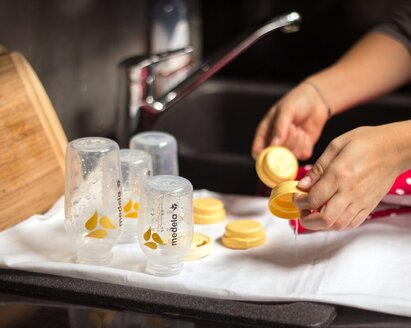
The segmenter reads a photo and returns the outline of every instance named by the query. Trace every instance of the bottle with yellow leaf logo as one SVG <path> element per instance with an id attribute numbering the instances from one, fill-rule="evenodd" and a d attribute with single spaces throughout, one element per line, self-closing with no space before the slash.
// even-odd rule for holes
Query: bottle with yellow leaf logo
<path id="1" fill-rule="evenodd" d="M 148 178 L 143 185 L 141 208 L 141 217 L 139 220 L 139 243 L 143 251 L 147 257 L 147 272 L 154 275 L 161 276 L 168 276 L 177 274 L 182 270 L 183 264 L 183 259 L 191 247 L 193 236 L 193 212 L 192 208 L 193 194 L 193 188 L 191 183 L 186 179 L 178 176 L 166 175 L 159 175 Z"/>
<path id="2" fill-rule="evenodd" d="M 108 263 L 112 257 L 112 249 L 118 239 L 122 222 L 122 202 L 120 169 L 119 150 L 117 143 L 110 139 L 97 137 L 90 137 L 73 140 L 68 144 L 66 152 L 65 206 L 65 228 L 77 253 L 77 262 L 81 263 L 104 264 Z"/>
<path id="3" fill-rule="evenodd" d="M 147 178 L 152 175 L 152 160 L 150 155 L 145 151 L 134 149 L 120 149 L 120 157 L 123 193 L 123 223 L 122 230 L 119 241 L 123 243 L 137 242 L 138 238 L 138 221 L 140 214 L 141 191 L 142 185 Z"/>

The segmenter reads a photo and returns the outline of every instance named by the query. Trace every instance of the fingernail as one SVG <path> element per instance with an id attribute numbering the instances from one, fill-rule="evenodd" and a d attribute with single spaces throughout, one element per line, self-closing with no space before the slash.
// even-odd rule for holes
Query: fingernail
<path id="1" fill-rule="evenodd" d="M 297 187 L 304 189 L 308 188 L 310 185 L 312 180 L 311 179 L 309 176 L 306 176 L 302 179 L 301 179 L 297 185 Z"/>
<path id="2" fill-rule="evenodd" d="M 276 136 L 277 137 L 274 137 L 273 141 L 273 145 L 278 145 L 280 142 L 280 138 Z"/>

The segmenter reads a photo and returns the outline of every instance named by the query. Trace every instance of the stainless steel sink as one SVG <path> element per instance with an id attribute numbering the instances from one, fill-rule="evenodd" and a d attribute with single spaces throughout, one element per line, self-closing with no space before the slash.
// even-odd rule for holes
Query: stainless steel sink
<path id="1" fill-rule="evenodd" d="M 153 126 L 152 129 L 168 132 L 175 136 L 178 142 L 180 174 L 190 180 L 196 189 L 203 188 L 226 193 L 255 194 L 258 181 L 250 151 L 255 129 L 258 123 L 272 103 L 284 92 L 284 88 L 273 89 L 266 85 L 262 85 L 229 81 L 215 81 L 211 80 L 202 86 L 172 109 L 164 113 Z"/>
<path id="2" fill-rule="evenodd" d="M 210 80 L 173 108 L 160 116 L 150 129 L 168 132 L 176 137 L 179 147 L 179 156 L 180 174 L 190 180 L 196 189 L 205 188 L 223 193 L 252 194 L 261 193 L 262 189 L 254 169 L 254 161 L 250 155 L 250 151 L 256 126 L 269 108 L 291 87 L 286 85 L 220 80 Z M 312 158 L 307 162 L 314 162 L 333 138 L 355 127 L 362 125 L 375 125 L 400 120 L 409 119 L 411 115 L 411 101 L 409 97 L 397 96 L 391 96 L 358 108 L 333 118 L 328 122 L 316 147 Z"/>

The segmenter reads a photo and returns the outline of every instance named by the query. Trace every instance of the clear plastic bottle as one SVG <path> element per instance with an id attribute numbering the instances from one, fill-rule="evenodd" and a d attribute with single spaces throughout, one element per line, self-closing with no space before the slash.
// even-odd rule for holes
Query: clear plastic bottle
<path id="1" fill-rule="evenodd" d="M 143 150 L 151 155 L 153 163 L 153 175 L 179 175 L 177 149 L 177 141 L 172 135 L 164 132 L 154 131 L 149 131 L 135 135 L 130 141 L 130 148 Z"/>
<path id="2" fill-rule="evenodd" d="M 192 209 L 193 191 L 192 184 L 186 179 L 178 176 L 162 175 L 158 175 L 147 179 L 144 184 L 143 189 L 141 207 L 141 217 L 139 221 L 139 242 L 141 247 L 147 258 L 147 272 L 154 275 L 161 276 L 168 276 L 177 274 L 182 270 L 184 257 L 190 249 L 193 237 L 193 213 Z"/>
<path id="3" fill-rule="evenodd" d="M 152 173 L 152 161 L 150 155 L 144 151 L 133 149 L 121 149 L 120 154 L 123 194 L 123 224 L 119 242 L 125 243 L 130 242 L 136 242 L 138 239 L 138 222 L 140 215 L 140 209 L 142 186 L 144 182 Z"/>
<path id="4" fill-rule="evenodd" d="M 113 247 L 117 241 L 122 223 L 122 203 L 120 169 L 119 148 L 116 142 L 106 138 L 91 137 L 73 140 L 67 145 L 66 158 L 65 201 L 65 227 L 69 237 L 73 243 L 77 252 L 77 262 L 82 263 L 105 264 L 111 260 Z"/>

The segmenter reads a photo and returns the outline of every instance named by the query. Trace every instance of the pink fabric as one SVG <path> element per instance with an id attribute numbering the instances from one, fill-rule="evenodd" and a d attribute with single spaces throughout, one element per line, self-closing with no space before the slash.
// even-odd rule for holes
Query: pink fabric
<path id="1" fill-rule="evenodd" d="M 393 205 L 381 209 L 378 207 L 372 211 L 367 219 L 374 219 L 393 216 L 406 213 L 411 213 L 411 170 L 408 170 L 397 177 L 397 178 L 386 196 L 383 198 L 381 203 L 386 204 Z M 306 165 L 299 168 L 297 179 L 298 180 L 302 179 L 308 172 L 312 167 L 311 165 Z M 306 230 L 298 221 L 298 233 L 310 232 L 307 228 Z M 290 220 L 290 224 L 295 230 L 296 224 L 296 220 Z"/>

